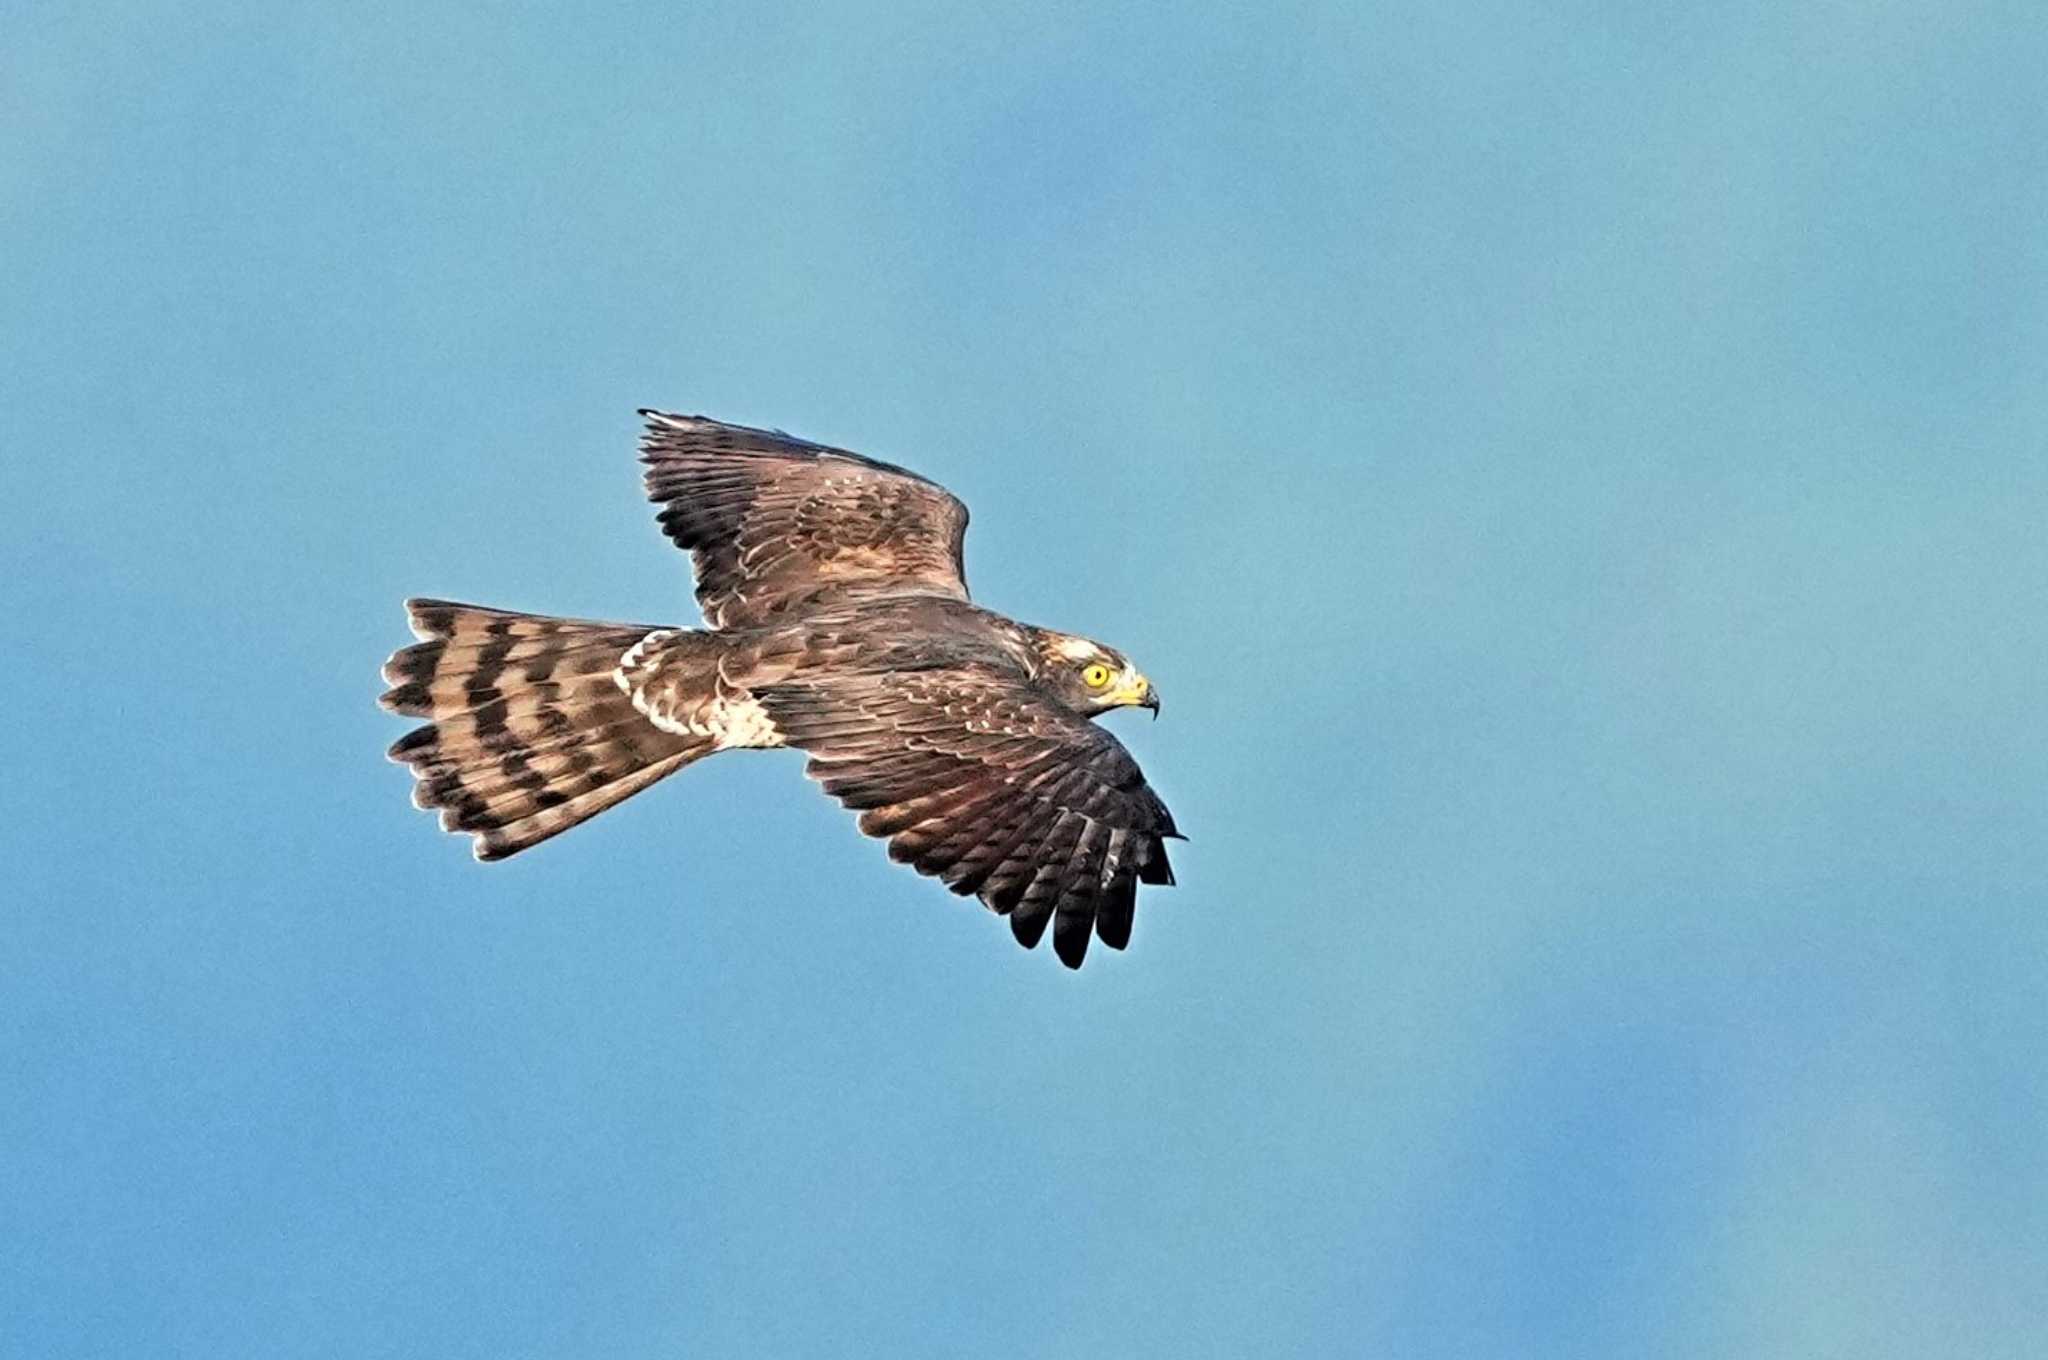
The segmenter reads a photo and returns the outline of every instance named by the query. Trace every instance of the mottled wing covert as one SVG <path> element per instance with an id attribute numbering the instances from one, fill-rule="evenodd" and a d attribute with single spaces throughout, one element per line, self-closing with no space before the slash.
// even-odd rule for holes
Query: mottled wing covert
<path id="1" fill-rule="evenodd" d="M 715 629 L 756 626 L 846 601 L 895 594 L 932 594 L 967 599 L 960 549 L 969 514 L 963 504 L 943 488 L 900 468 L 782 434 L 685 416 L 643 410 L 648 423 L 641 446 L 649 498 L 664 506 L 659 517 L 669 538 L 694 555 L 699 603 Z"/>
<path id="2" fill-rule="evenodd" d="M 889 839 L 889 855 L 1008 916 L 1018 941 L 1034 948 L 1051 923 L 1055 950 L 1067 967 L 1080 967 L 1092 931 L 1109 947 L 1123 949 L 1130 937 L 1137 884 L 1173 882 L 1163 839 L 1178 836 L 1170 815 L 1122 744 L 1107 731 L 1041 697 L 1020 677 L 978 665 L 952 669 L 827 677 L 756 691 L 788 743 L 810 753 L 807 772 L 859 817 L 862 832 Z"/>

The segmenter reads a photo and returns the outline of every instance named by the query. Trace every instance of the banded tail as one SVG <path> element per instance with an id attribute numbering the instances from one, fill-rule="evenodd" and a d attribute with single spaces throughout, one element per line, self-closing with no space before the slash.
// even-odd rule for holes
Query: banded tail
<path id="1" fill-rule="evenodd" d="M 624 656 L 656 629 L 649 627 L 551 617 L 420 598 L 406 602 L 412 628 L 423 641 L 396 652 L 385 665 L 385 709 L 432 720 L 392 745 L 389 757 L 413 767 L 416 806 L 439 810 L 442 829 L 470 833 L 476 858 L 493 861 L 515 854 L 601 812 L 716 748 L 716 738 L 658 727 L 634 702 L 617 677 Z"/>

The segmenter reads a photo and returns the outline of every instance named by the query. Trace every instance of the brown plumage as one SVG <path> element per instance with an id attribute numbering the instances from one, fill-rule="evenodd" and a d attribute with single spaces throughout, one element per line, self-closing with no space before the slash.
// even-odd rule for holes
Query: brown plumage
<path id="1" fill-rule="evenodd" d="M 780 434 L 646 411 L 646 484 L 667 535 L 693 555 L 708 631 L 571 620 L 427 600 L 408 603 L 418 642 L 387 661 L 385 707 L 430 720 L 391 748 L 416 774 L 415 802 L 440 811 L 444 828 L 473 834 L 479 859 L 503 858 L 569 828 L 696 759 L 723 749 L 791 746 L 808 752 L 807 772 L 858 816 L 862 832 L 887 839 L 891 856 L 1008 916 L 1016 939 L 1033 948 L 1050 928 L 1059 959 L 1078 968 L 1092 935 L 1117 950 L 1129 942 L 1138 883 L 1172 883 L 1164 842 L 1179 833 L 1123 745 L 1089 719 L 1117 706 L 1159 707 L 1156 690 L 1119 653 L 1089 640 L 1017 623 L 970 603 L 960 560 L 967 510 L 944 489 L 902 469 Z"/>

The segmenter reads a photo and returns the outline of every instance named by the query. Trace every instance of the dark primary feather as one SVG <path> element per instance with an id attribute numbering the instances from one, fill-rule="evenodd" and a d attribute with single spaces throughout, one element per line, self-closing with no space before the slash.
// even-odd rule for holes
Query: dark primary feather
<path id="1" fill-rule="evenodd" d="M 642 411 L 648 422 L 641 444 L 648 497 L 663 506 L 659 518 L 670 539 L 693 554 L 699 602 L 713 628 L 751 628 L 845 602 L 891 595 L 922 594 L 967 599 L 961 553 L 968 514 L 963 504 L 941 487 L 901 468 L 782 434 L 688 416 Z"/>
<path id="2" fill-rule="evenodd" d="M 1050 926 L 1061 962 L 1079 967 L 1091 934 L 1118 950 L 1129 942 L 1136 884 L 1173 882 L 1163 840 L 1178 835 L 1167 810 L 1115 736 L 1037 693 L 1023 675 L 989 665 L 971 664 L 943 669 L 797 678 L 755 691 L 789 742 L 812 756 L 806 771 L 859 816 L 862 831 L 889 839 L 890 855 L 1007 915 L 1020 942 L 1033 947 Z"/>

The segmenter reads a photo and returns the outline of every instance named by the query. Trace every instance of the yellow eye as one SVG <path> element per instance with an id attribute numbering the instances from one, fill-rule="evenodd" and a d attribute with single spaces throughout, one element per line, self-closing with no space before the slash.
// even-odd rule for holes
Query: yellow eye
<path id="1" fill-rule="evenodd" d="M 1111 670 L 1100 662 L 1087 666 L 1082 673 L 1083 684 L 1092 689 L 1102 689 L 1109 684 L 1111 677 Z"/>

